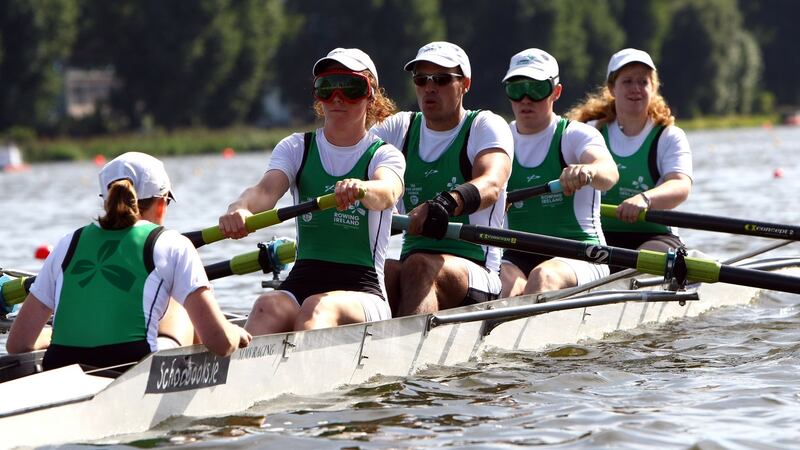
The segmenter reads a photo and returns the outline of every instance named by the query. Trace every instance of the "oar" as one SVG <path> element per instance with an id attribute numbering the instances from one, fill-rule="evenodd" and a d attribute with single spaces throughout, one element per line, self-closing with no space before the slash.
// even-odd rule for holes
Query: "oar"
<path id="1" fill-rule="evenodd" d="M 328 209 L 337 206 L 335 194 L 331 193 L 306 202 L 291 206 L 261 212 L 248 217 L 245 221 L 246 228 L 251 232 L 277 224 L 294 217 L 319 210 Z M 202 230 L 183 233 L 198 248 L 204 245 L 219 241 L 225 238 L 217 225 Z M 362 190 L 357 197 L 360 199 L 365 195 L 366 191 Z"/>
<path id="2" fill-rule="evenodd" d="M 640 251 L 601 245 L 594 245 L 566 239 L 516 231 L 473 225 L 449 223 L 445 237 L 479 244 L 488 245 L 550 256 L 556 256 L 587 261 L 592 263 L 634 268 L 639 272 L 663 276 L 668 270 L 668 254 L 645 250 Z M 724 265 L 714 260 L 686 257 L 687 280 L 712 283 L 721 282 L 800 294 L 800 277 Z M 407 216 L 395 215 L 393 219 L 393 227 L 406 230 L 410 221 Z"/>
<path id="3" fill-rule="evenodd" d="M 532 197 L 548 193 L 557 193 L 562 191 L 561 185 L 559 180 L 553 180 L 542 185 L 519 189 L 507 193 L 506 202 L 511 203 L 524 200 Z"/>
<path id="4" fill-rule="evenodd" d="M 800 240 L 800 227 L 782 224 L 743 219 L 739 219 L 701 214 L 674 211 L 670 210 L 653 210 L 645 209 L 639 215 L 636 220 L 671 226 L 709 231 L 722 232 L 770 238 L 776 238 L 790 240 Z M 601 207 L 601 216 L 616 217 L 617 206 L 604 204 Z"/>
<path id="5" fill-rule="evenodd" d="M 288 239 L 277 239 L 265 244 L 260 244 L 260 250 L 238 255 L 229 260 L 203 266 L 210 280 L 214 280 L 232 275 L 242 275 L 262 270 L 266 272 L 278 272 L 283 269 L 285 265 L 294 261 L 296 250 L 295 241 Z M 0 285 L 0 315 L 7 314 L 14 305 L 24 301 L 36 276 L 30 276 L 11 279 Z"/>

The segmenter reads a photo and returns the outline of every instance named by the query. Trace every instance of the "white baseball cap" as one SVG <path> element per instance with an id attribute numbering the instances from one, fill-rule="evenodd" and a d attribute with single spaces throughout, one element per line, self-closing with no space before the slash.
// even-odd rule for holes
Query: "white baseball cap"
<path id="1" fill-rule="evenodd" d="M 416 63 L 422 61 L 427 61 L 446 68 L 460 67 L 464 77 L 471 78 L 471 68 L 469 59 L 463 49 L 456 45 L 448 42 L 440 41 L 436 41 L 425 45 L 419 49 L 416 58 L 407 63 L 403 68 L 407 71 L 413 71 Z"/>
<path id="2" fill-rule="evenodd" d="M 625 65 L 636 62 L 644 64 L 655 70 L 657 70 L 650 55 L 644 51 L 632 48 L 626 48 L 615 53 L 610 59 L 607 71 L 607 80 L 612 73 L 620 69 Z"/>
<path id="3" fill-rule="evenodd" d="M 174 200 L 170 181 L 163 164 L 161 161 L 147 154 L 139 152 L 127 152 L 115 158 L 103 166 L 99 174 L 99 182 L 102 197 L 106 198 L 108 194 L 108 187 L 112 182 L 123 179 L 128 179 L 133 183 L 138 199 L 146 199 L 156 197 L 168 197 Z"/>
<path id="4" fill-rule="evenodd" d="M 320 59 L 313 65 L 313 75 L 316 76 L 320 74 L 328 62 L 336 62 L 340 63 L 352 71 L 358 71 L 369 70 L 378 84 L 378 73 L 374 64 L 370 57 L 364 52 L 357 48 L 335 48 L 328 53 L 326 57 Z"/>
<path id="5" fill-rule="evenodd" d="M 531 48 L 522 51 L 516 54 L 511 58 L 509 68 L 505 76 L 502 80 L 502 83 L 513 77 L 520 76 L 526 77 L 541 81 L 553 80 L 553 85 L 558 84 L 559 70 L 556 59 L 548 53 L 542 50 L 535 48 Z"/>

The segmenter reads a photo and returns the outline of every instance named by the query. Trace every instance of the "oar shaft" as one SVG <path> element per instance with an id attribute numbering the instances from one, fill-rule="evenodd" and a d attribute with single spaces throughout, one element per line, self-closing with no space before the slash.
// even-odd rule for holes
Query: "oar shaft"
<path id="1" fill-rule="evenodd" d="M 462 225 L 459 233 L 462 239 L 472 242 L 548 255 L 582 260 L 598 264 L 606 264 L 636 269 L 640 272 L 663 276 L 667 263 L 667 254 L 645 250 L 637 251 L 615 247 L 586 244 L 565 239 L 471 225 Z M 724 265 L 712 260 L 689 257 L 685 257 L 688 281 L 720 282 L 800 294 L 800 278 L 788 275 Z"/>
<path id="2" fill-rule="evenodd" d="M 541 235 L 475 225 L 450 224 L 460 226 L 458 238 L 471 242 L 517 250 L 549 256 L 583 260 L 599 264 L 607 264 L 616 266 L 636 268 L 639 257 L 638 251 L 621 248 L 589 244 L 562 238 Z M 653 271 L 650 267 L 654 263 L 647 260 L 643 269 Z"/>
<path id="3" fill-rule="evenodd" d="M 743 219 L 739 219 L 684 212 L 668 210 L 646 210 L 639 214 L 638 220 L 670 226 L 709 231 L 721 232 L 770 238 L 776 238 L 790 240 L 800 240 L 800 227 L 781 224 Z M 616 217 L 617 206 L 602 204 L 601 209 L 601 215 L 608 217 Z"/>
<path id="4" fill-rule="evenodd" d="M 735 266 L 722 265 L 720 268 L 718 281 L 726 283 L 744 285 L 769 290 L 773 290 L 800 294 L 800 278 L 794 276 L 778 273 L 767 272 L 760 270 L 749 269 Z"/>
<path id="5" fill-rule="evenodd" d="M 335 194 L 328 194 L 312 200 L 299 204 L 278 209 L 274 209 L 255 214 L 247 218 L 245 221 L 246 228 L 251 232 L 277 224 L 294 217 L 319 210 L 329 209 L 336 206 L 336 199 Z M 184 233 L 184 235 L 192 241 L 196 248 L 225 239 L 218 225 L 201 230 Z M 358 197 L 362 199 L 366 192 L 362 191 Z"/>
<path id="6" fill-rule="evenodd" d="M 644 250 L 639 251 L 609 246 L 588 244 L 567 239 L 483 226 L 449 223 L 445 238 L 458 239 L 478 244 L 488 245 L 540 254 L 581 260 L 597 264 L 605 264 L 636 269 L 638 272 L 664 276 L 667 269 L 668 254 Z M 710 282 L 722 282 L 800 294 L 800 278 L 782 274 L 723 265 L 714 260 L 686 257 L 687 279 L 691 281 Z M 407 229 L 409 221 L 407 216 L 393 216 L 393 227 Z"/>
<path id="7" fill-rule="evenodd" d="M 506 202 L 508 203 L 512 203 L 528 199 L 532 197 L 549 193 L 554 193 L 561 192 L 560 180 L 554 180 L 545 184 L 537 186 L 515 190 L 507 193 Z"/>

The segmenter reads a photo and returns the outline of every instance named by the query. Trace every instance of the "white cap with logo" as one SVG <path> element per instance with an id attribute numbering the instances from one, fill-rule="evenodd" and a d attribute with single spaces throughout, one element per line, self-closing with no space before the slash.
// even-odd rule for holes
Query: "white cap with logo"
<path id="1" fill-rule="evenodd" d="M 326 57 L 320 59 L 313 65 L 313 75 L 316 76 L 322 72 L 326 65 L 326 63 L 337 62 L 351 70 L 359 72 L 365 70 L 369 70 L 375 79 L 376 83 L 378 82 L 378 73 L 374 64 L 370 57 L 364 52 L 357 48 L 335 48 L 328 53 Z"/>
<path id="2" fill-rule="evenodd" d="M 650 67 L 651 69 L 656 70 L 655 64 L 649 54 L 641 50 L 630 48 L 626 48 L 615 53 L 610 59 L 607 70 L 607 80 L 612 73 L 620 69 L 625 65 L 636 62 L 644 64 Z"/>
<path id="3" fill-rule="evenodd" d="M 422 61 L 427 61 L 446 68 L 460 67 L 464 77 L 471 78 L 471 68 L 469 59 L 463 49 L 456 45 L 448 42 L 440 41 L 436 41 L 425 45 L 419 49 L 416 58 L 407 63 L 403 68 L 407 71 L 413 71 L 416 63 Z"/>
<path id="4" fill-rule="evenodd" d="M 116 180 L 127 179 L 131 181 L 139 199 L 146 199 L 156 197 L 168 197 L 174 200 L 170 181 L 163 164 L 161 161 L 147 154 L 139 152 L 127 152 L 113 159 L 102 168 L 99 174 L 99 181 L 102 197 L 107 198 L 109 185 Z"/>
<path id="5" fill-rule="evenodd" d="M 553 80 L 553 85 L 558 84 L 559 70 L 556 59 L 548 53 L 542 50 L 535 48 L 531 48 L 522 51 L 514 55 L 511 59 L 508 71 L 502 81 L 502 83 L 513 77 L 521 76 L 530 78 L 541 81 Z"/>

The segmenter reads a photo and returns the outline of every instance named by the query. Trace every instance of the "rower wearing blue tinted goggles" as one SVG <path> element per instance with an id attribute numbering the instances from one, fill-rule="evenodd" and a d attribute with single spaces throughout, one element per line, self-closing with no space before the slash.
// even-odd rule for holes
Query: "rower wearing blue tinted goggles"
<path id="1" fill-rule="evenodd" d="M 535 79 L 524 76 L 517 76 L 503 82 L 507 98 L 513 101 L 521 101 L 526 97 L 535 102 L 541 101 L 549 97 L 553 92 L 555 87 L 559 85 L 559 76 L 554 76 L 543 80 Z"/>
<path id="2" fill-rule="evenodd" d="M 581 241 L 589 245 L 604 243 L 599 226 L 600 192 L 612 187 L 618 177 L 617 169 L 599 131 L 586 124 L 567 120 L 554 113 L 553 106 L 560 96 L 563 88 L 559 81 L 559 69 L 555 58 L 543 50 L 532 48 L 521 51 L 512 57 L 506 74 L 502 81 L 506 95 L 510 100 L 515 120 L 509 124 L 514 138 L 514 155 L 512 171 L 507 187 L 508 191 L 521 191 L 547 180 L 558 179 L 563 191 L 514 202 L 508 206 L 505 222 L 509 229 Z M 608 274 L 609 267 L 567 258 L 553 258 L 507 249 L 503 255 L 500 275 L 502 286 L 501 297 L 524 295 L 572 287 L 594 281 Z"/>

